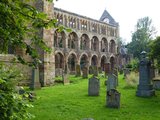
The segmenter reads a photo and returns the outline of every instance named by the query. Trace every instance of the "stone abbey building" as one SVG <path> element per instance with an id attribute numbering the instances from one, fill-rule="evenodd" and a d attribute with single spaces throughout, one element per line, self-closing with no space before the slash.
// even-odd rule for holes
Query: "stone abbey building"
<path id="1" fill-rule="evenodd" d="M 76 66 L 78 66 L 82 69 L 85 65 L 86 67 L 95 66 L 103 71 L 105 68 L 105 64 L 109 62 L 111 63 L 111 69 L 117 64 L 117 52 L 118 50 L 117 39 L 119 36 L 119 25 L 105 9 L 103 13 L 99 20 L 97 20 L 87 17 L 71 12 L 56 8 L 55 8 L 53 4 L 39 0 L 35 5 L 37 7 L 42 10 L 51 18 L 56 18 L 59 24 L 72 29 L 72 32 L 68 32 L 64 31 L 59 33 L 57 29 L 43 29 L 42 36 L 47 45 L 53 49 L 53 51 L 51 54 L 43 52 L 41 52 L 41 59 L 43 64 L 39 66 L 41 86 L 49 85 L 54 83 L 54 77 L 60 74 L 66 68 L 68 73 L 75 74 L 76 70 Z M 31 68 L 25 66 L 22 70 L 26 71 L 26 80 L 31 79 Z M 0 59 L 3 61 L 8 61 L 13 56 L 1 56 Z"/>

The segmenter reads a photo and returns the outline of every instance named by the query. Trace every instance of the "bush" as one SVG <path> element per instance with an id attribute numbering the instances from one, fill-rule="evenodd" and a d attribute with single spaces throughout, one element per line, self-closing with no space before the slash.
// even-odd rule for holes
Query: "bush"
<path id="1" fill-rule="evenodd" d="M 22 120 L 24 119 L 33 117 L 32 115 L 27 112 L 27 108 L 30 107 L 32 107 L 32 105 L 28 104 L 26 103 L 28 102 L 23 99 L 23 96 L 19 95 L 16 91 L 16 86 L 22 76 L 23 75 L 19 72 L 15 70 L 15 67 L 11 67 L 3 64 L 0 64 L 0 102 L 0 114 L 1 120 Z"/>
<path id="2" fill-rule="evenodd" d="M 139 77 L 138 73 L 136 72 L 132 72 L 129 74 L 127 74 L 125 80 L 126 80 L 126 84 L 125 88 L 134 88 L 138 85 Z"/>

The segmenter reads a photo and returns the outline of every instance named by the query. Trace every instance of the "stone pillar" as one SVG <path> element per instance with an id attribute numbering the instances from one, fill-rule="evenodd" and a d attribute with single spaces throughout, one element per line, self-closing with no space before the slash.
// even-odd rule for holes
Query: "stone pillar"
<path id="1" fill-rule="evenodd" d="M 155 91 L 153 89 L 153 85 L 151 85 L 150 72 L 151 63 L 146 57 L 146 53 L 144 50 L 141 54 L 142 58 L 140 62 L 139 75 L 139 84 L 137 90 L 136 95 L 140 97 L 149 97 L 155 95 Z"/>
<path id="2" fill-rule="evenodd" d="M 40 34 L 42 38 L 46 44 L 46 45 L 52 49 L 52 52 L 51 53 L 47 53 L 44 51 L 43 50 L 39 50 L 40 55 L 42 63 L 39 67 L 40 77 L 41 85 L 43 86 L 50 85 L 54 83 L 55 73 L 55 60 L 53 44 L 54 40 L 53 39 L 54 37 L 53 32 L 54 34 L 53 28 L 48 28 L 50 29 L 42 29 L 39 34 Z M 44 1 L 42 0 L 37 0 L 35 6 L 36 6 L 38 10 L 42 11 L 47 14 L 48 19 L 53 19 L 53 3 L 49 2 L 45 0 Z"/>

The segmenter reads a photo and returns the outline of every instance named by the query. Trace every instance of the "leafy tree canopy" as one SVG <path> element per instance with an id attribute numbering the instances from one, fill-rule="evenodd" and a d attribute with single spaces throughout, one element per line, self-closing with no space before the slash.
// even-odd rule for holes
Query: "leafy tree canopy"
<path id="1" fill-rule="evenodd" d="M 136 25 L 136 29 L 134 33 L 132 33 L 132 41 L 128 44 L 127 45 L 128 51 L 136 58 L 140 58 L 140 54 L 142 51 L 146 51 L 148 52 L 149 50 L 147 44 L 148 44 L 150 40 L 152 40 L 155 33 L 156 33 L 155 29 L 152 25 L 152 21 L 149 17 L 146 17 L 142 18 L 138 20 Z"/>
<path id="2" fill-rule="evenodd" d="M 49 19 L 46 14 L 37 10 L 32 4 L 33 3 L 37 1 L 38 0 L 1 0 L 0 3 L 0 49 L 0 53 L 4 53 L 4 54 L 8 52 L 8 46 L 12 46 L 13 48 L 17 48 L 25 50 L 26 54 L 30 55 L 33 60 L 37 62 L 39 61 L 38 57 L 38 52 L 36 48 L 38 48 L 42 49 L 46 52 L 51 52 L 51 48 L 48 47 L 43 40 L 38 34 L 39 30 L 43 29 L 43 28 L 47 29 L 52 27 L 54 28 L 58 28 L 61 30 L 66 29 L 62 26 L 57 26 L 57 20 L 55 19 Z M 27 64 L 23 57 L 18 55 L 17 54 L 18 60 L 20 60 L 22 64 Z M 45 0 L 46 1 L 53 2 L 53 0 Z M 40 0 L 43 1 L 45 1 L 44 0 Z"/>

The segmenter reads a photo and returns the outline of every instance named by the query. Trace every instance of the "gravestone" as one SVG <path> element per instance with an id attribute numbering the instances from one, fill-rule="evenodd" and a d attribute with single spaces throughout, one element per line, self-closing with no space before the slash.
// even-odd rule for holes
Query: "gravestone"
<path id="1" fill-rule="evenodd" d="M 79 66 L 77 63 L 76 68 L 76 75 L 77 77 L 81 76 L 80 64 Z"/>
<path id="2" fill-rule="evenodd" d="M 117 85 L 117 78 L 114 74 L 110 74 L 108 75 L 107 86 L 107 91 L 111 90 L 112 89 L 116 89 Z"/>
<path id="3" fill-rule="evenodd" d="M 89 66 L 89 74 L 93 74 L 93 68 L 94 70 L 93 66 Z"/>
<path id="4" fill-rule="evenodd" d="M 120 94 L 116 89 L 112 89 L 108 91 L 107 90 L 107 94 L 106 98 L 107 96 L 106 101 L 106 106 L 110 108 L 120 108 Z"/>
<path id="5" fill-rule="evenodd" d="M 31 82 L 30 87 L 31 90 L 38 89 L 42 88 L 41 87 L 39 77 L 39 69 L 37 68 L 33 68 L 32 71 L 32 78 Z"/>
<path id="6" fill-rule="evenodd" d="M 82 70 L 82 77 L 84 78 L 88 78 L 88 67 L 86 66 L 84 66 Z"/>
<path id="7" fill-rule="evenodd" d="M 65 65 L 64 71 L 62 73 L 62 77 L 63 83 L 64 85 L 68 85 L 70 82 L 68 78 L 68 72 L 67 65 Z"/>
<path id="8" fill-rule="evenodd" d="M 113 73 L 116 77 L 117 85 L 118 87 L 118 69 L 116 68 L 113 69 Z"/>
<path id="9" fill-rule="evenodd" d="M 105 76 L 107 76 L 110 72 L 111 74 L 111 64 L 109 63 L 105 63 Z"/>
<path id="10" fill-rule="evenodd" d="M 155 94 L 155 90 L 154 92 L 153 85 L 151 83 L 150 71 L 151 63 L 146 57 L 146 53 L 144 50 L 141 54 L 141 58 L 142 57 L 140 62 L 139 75 L 139 84 L 137 90 L 136 95 L 140 97 L 147 97 L 154 96 Z"/>
<path id="11" fill-rule="evenodd" d="M 156 90 L 160 90 L 160 78 L 156 77 L 155 78 L 154 77 L 152 81 L 153 83 L 153 88 Z"/>
<path id="12" fill-rule="evenodd" d="M 99 95 L 100 85 L 100 80 L 94 76 L 93 77 L 89 79 L 88 86 L 88 95 L 91 96 L 98 96 Z"/>
<path id="13" fill-rule="evenodd" d="M 98 70 L 97 66 L 94 66 L 93 69 L 93 74 L 94 76 L 98 76 Z"/>

